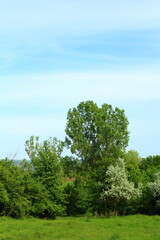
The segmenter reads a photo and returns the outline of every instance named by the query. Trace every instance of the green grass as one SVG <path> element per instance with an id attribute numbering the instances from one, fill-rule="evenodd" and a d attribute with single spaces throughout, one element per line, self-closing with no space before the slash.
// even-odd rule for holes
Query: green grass
<path id="1" fill-rule="evenodd" d="M 43 220 L 31 218 L 28 219 L 18 220 L 13 219 L 4 217 L 0 217 L 0 240 L 65 240 L 132 240 L 160 240 L 160 216 L 150 216 L 136 215 L 134 216 L 129 216 L 113 218 L 101 219 L 103 218 L 89 218 L 85 217 L 75 218 L 68 217 L 64 218 L 57 218 L 57 220 Z"/>

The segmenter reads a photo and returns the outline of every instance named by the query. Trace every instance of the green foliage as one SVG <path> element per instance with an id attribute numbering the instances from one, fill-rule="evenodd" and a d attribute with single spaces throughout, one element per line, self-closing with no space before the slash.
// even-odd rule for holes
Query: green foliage
<path id="1" fill-rule="evenodd" d="M 76 215 L 81 214 L 87 213 L 86 212 L 89 206 L 88 193 L 88 191 L 84 181 L 80 179 L 78 180 L 76 179 L 75 181 L 71 182 L 68 183 L 65 187 L 65 192 L 67 196 L 66 199 L 66 212 L 68 216 Z"/>
<path id="2" fill-rule="evenodd" d="M 143 158 L 140 162 L 140 168 L 142 172 L 143 176 L 143 182 L 147 184 L 149 182 L 151 182 L 155 180 L 156 176 L 155 174 L 159 172 L 160 170 L 160 155 L 155 155 L 157 156 L 149 156 L 145 158 Z"/>
<path id="3" fill-rule="evenodd" d="M 31 157 L 31 161 L 30 163 L 25 160 L 21 162 L 19 167 L 14 165 L 13 162 L 8 160 L 0 161 L 0 214 L 18 218 L 31 215 L 38 217 L 44 217 L 55 218 L 56 215 L 60 215 L 64 214 L 64 210 L 65 208 L 64 204 L 65 196 L 63 188 L 63 173 L 61 163 L 60 154 L 62 150 L 62 143 L 55 139 L 50 139 L 39 145 L 38 138 L 31 137 L 26 143 L 26 149 Z"/>
<path id="4" fill-rule="evenodd" d="M 148 185 L 150 191 L 153 197 L 152 202 L 153 203 L 155 203 L 155 209 L 157 210 L 156 213 L 160 213 L 160 172 L 156 173 L 158 174 L 154 174 L 156 175 L 155 179 L 156 178 L 154 182 L 149 182 Z"/>
<path id="5" fill-rule="evenodd" d="M 38 182 L 42 184 L 42 185 L 45 190 L 43 191 L 46 192 L 46 197 L 44 197 L 44 203 L 40 206 L 43 207 L 41 210 L 43 217 L 49 217 L 53 218 L 57 215 L 61 215 L 64 213 L 64 209 L 63 202 L 65 201 L 65 197 L 62 186 L 63 182 L 63 174 L 61 162 L 61 155 L 63 148 L 63 143 L 55 138 L 49 138 L 49 140 L 46 140 L 39 144 L 39 137 L 31 137 L 25 144 L 26 148 L 25 148 L 30 158 L 33 169 L 33 176 Z"/>
<path id="6" fill-rule="evenodd" d="M 72 156 L 66 156 L 62 158 L 61 157 L 61 162 L 64 174 L 67 177 L 75 177 L 79 175 L 79 173 L 80 175 L 82 170 L 81 167 L 82 169 L 81 165 L 81 161 L 76 158 L 75 158 Z"/>
<path id="7" fill-rule="evenodd" d="M 126 153 L 125 153 L 124 157 L 125 165 L 126 171 L 127 169 L 128 177 L 129 181 L 134 182 L 138 187 L 138 183 L 142 181 L 142 175 L 141 171 L 140 166 L 141 159 L 138 152 L 134 150 L 130 150 Z"/>
<path id="8" fill-rule="evenodd" d="M 25 190 L 23 182 L 24 184 L 25 173 L 19 168 L 13 165 L 14 164 L 10 161 L 4 160 L 5 161 L 0 161 L 0 180 L 1 178 L 0 186 L 1 190 L 0 205 L 0 211 L 3 216 L 3 214 L 15 217 L 22 217 L 28 214 L 29 210 L 29 206 L 30 204 L 26 197 L 25 196 Z"/>
<path id="9" fill-rule="evenodd" d="M 5 205 L 9 203 L 9 196 L 7 191 L 3 183 L 4 182 L 0 182 L 0 215 L 4 215 L 5 213 Z M 1 168 L 0 170 L 1 172 Z"/>
<path id="10" fill-rule="evenodd" d="M 38 178 L 42 183 L 47 185 L 48 188 L 51 184 L 51 186 L 59 184 L 59 179 L 62 178 L 62 170 L 60 162 L 61 160 L 61 155 L 63 148 L 63 143 L 55 138 L 49 138 L 49 140 L 46 140 L 41 143 L 39 143 L 39 138 L 37 137 L 32 136 L 27 142 L 26 140 L 25 149 L 26 151 L 29 157 L 30 157 L 31 163 L 34 169 L 34 176 Z"/>
<path id="11" fill-rule="evenodd" d="M 66 132 L 67 135 L 66 140 L 67 147 L 71 147 L 71 152 L 77 155 L 81 159 L 83 163 L 90 167 L 94 166 L 97 160 L 103 159 L 107 157 L 112 157 L 117 158 L 123 155 L 124 150 L 128 143 L 128 129 L 127 131 L 128 121 L 123 111 L 117 108 L 113 109 L 111 105 L 104 104 L 99 108 L 95 102 L 91 101 L 85 101 L 87 102 L 82 102 L 75 108 L 68 110 Z"/>

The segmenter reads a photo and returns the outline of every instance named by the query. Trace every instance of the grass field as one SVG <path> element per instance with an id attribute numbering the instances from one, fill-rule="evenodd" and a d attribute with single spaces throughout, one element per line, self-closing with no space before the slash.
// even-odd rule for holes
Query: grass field
<path id="1" fill-rule="evenodd" d="M 116 239 L 123 240 L 160 240 L 160 216 L 150 216 L 136 215 L 134 216 L 130 216 L 111 218 L 101 219 L 103 218 L 89 218 L 85 217 L 75 218 L 68 217 L 64 218 L 58 218 L 55 220 L 43 220 L 31 218 L 28 219 L 18 220 L 13 219 L 4 217 L 0 217 L 0 240 L 68 240 L 118 240 Z"/>

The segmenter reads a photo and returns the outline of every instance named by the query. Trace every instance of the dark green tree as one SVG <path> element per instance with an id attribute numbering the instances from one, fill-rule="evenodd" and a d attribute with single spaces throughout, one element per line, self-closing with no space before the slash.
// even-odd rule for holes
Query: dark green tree
<path id="1" fill-rule="evenodd" d="M 153 156 L 147 156 L 146 158 L 142 158 L 140 162 L 140 167 L 142 179 L 143 187 L 142 197 L 140 202 L 139 205 L 138 211 L 139 213 L 148 214 L 159 214 L 160 211 L 159 210 L 156 205 L 157 197 L 153 197 L 153 194 L 151 190 L 148 186 L 148 183 L 151 182 L 156 182 L 157 180 L 157 173 L 160 172 L 160 155 L 157 155 Z"/>
<path id="2" fill-rule="evenodd" d="M 75 177 L 80 174 L 81 170 L 81 161 L 78 159 L 72 156 L 66 156 L 62 158 L 61 161 L 61 162 L 63 169 L 65 177 L 70 177 L 68 178 Z"/>
<path id="3" fill-rule="evenodd" d="M 13 164 L 13 162 L 8 160 L 1 160 L 0 163 L 0 214 L 2 215 L 6 215 L 17 218 L 29 215 L 31 203 L 26 195 L 25 190 L 25 175 L 26 173 L 21 169 Z"/>
<path id="4" fill-rule="evenodd" d="M 69 182 L 67 183 L 65 187 L 66 199 L 66 211 L 67 215 L 70 215 L 85 214 L 89 207 L 88 190 L 86 184 L 86 182 L 79 178 L 76 178 L 75 181 Z"/>

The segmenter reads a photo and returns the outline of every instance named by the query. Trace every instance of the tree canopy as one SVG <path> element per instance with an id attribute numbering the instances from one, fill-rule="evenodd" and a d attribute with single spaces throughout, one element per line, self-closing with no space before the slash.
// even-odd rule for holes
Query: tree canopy
<path id="1" fill-rule="evenodd" d="M 73 108 L 68 111 L 67 119 L 66 134 L 66 142 L 67 146 L 71 148 L 71 152 L 79 157 L 85 164 L 89 166 L 93 166 L 96 161 L 104 158 L 109 157 L 117 158 L 122 156 L 126 147 L 127 147 L 129 138 L 128 125 L 128 120 L 123 109 L 122 111 L 118 108 L 113 109 L 111 105 L 107 104 L 104 104 L 100 107 L 96 106 L 98 105 L 92 101 L 87 101 L 85 102 L 81 102 L 78 106 Z"/>

